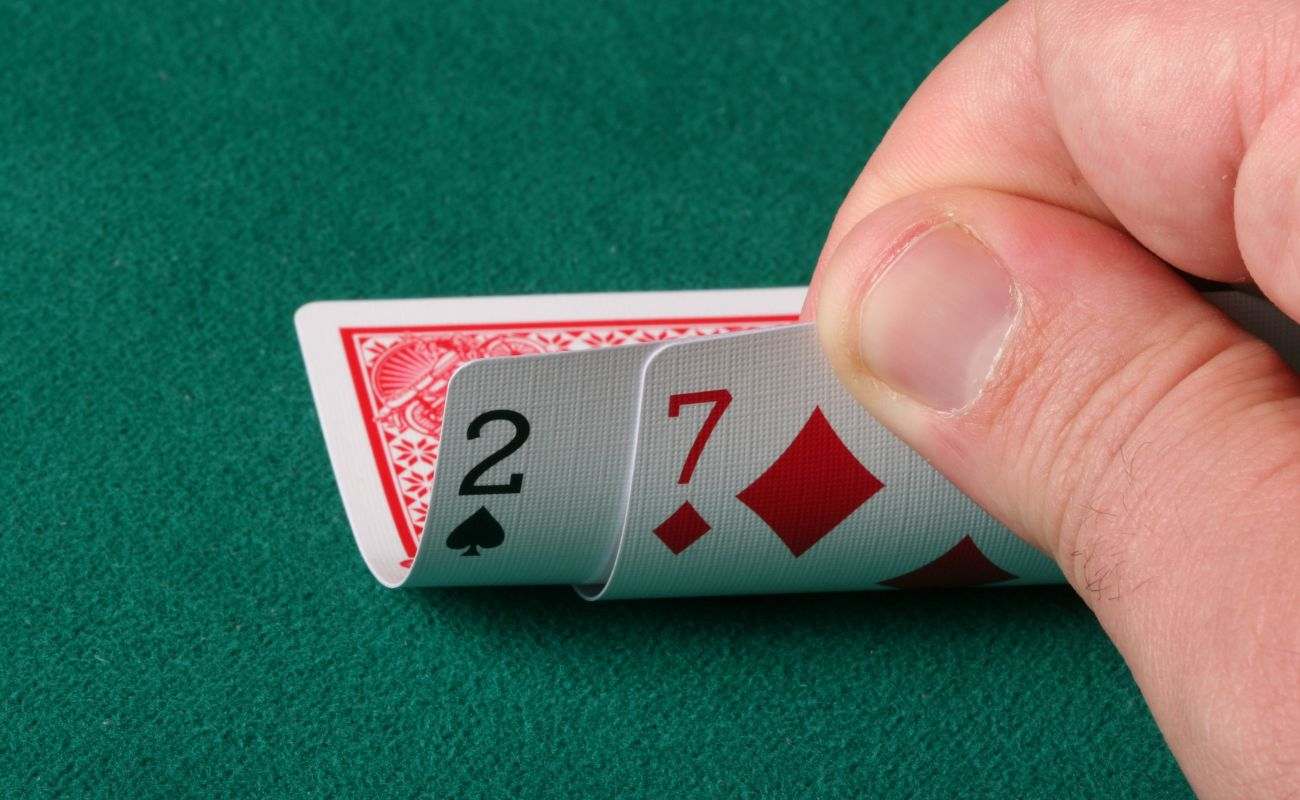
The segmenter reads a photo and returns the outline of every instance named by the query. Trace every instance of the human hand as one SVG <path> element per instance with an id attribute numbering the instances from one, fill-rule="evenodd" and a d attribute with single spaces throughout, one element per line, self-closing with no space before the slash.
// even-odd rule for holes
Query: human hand
<path id="1" fill-rule="evenodd" d="M 1271 350 L 1203 300 L 1175 270 L 1218 281 L 1252 281 L 1284 312 L 1300 320 L 1300 7 L 1292 0 L 1241 2 L 1013 0 L 980 26 L 941 63 L 904 108 L 844 202 L 828 235 L 806 308 L 840 377 L 865 407 L 1015 532 L 1053 556 L 1119 648 L 1194 789 L 1204 797 L 1300 797 L 1300 377 Z"/>

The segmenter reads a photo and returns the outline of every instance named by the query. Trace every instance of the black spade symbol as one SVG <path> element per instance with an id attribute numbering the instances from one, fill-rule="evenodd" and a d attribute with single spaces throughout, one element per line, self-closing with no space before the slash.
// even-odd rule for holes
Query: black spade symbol
<path id="1" fill-rule="evenodd" d="M 498 547 L 504 540 L 505 534 L 501 525 L 485 507 L 481 507 L 451 531 L 446 540 L 446 546 L 451 549 L 459 550 L 464 549 L 462 556 L 480 556 L 479 547 L 488 549 Z"/>

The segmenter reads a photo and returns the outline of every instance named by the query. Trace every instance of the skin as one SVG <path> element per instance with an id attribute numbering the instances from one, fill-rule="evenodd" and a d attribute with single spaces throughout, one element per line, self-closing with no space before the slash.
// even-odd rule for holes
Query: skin
<path id="1" fill-rule="evenodd" d="M 1300 379 L 1276 354 L 1203 301 L 1178 272 L 1221 281 L 1250 281 L 1292 318 L 1300 320 L 1300 6 L 1292 0 L 1270 2 L 1063 0 L 1014 0 L 989 18 L 943 61 L 909 101 L 851 189 L 831 227 L 804 314 L 815 321 L 838 375 L 867 409 L 1021 537 L 1053 556 L 1125 658 L 1167 741 L 1198 795 L 1207 798 L 1300 798 Z M 858 306 L 901 251 L 943 222 L 954 222 L 981 242 L 1014 279 L 1020 306 L 1012 331 L 977 399 L 957 411 L 935 411 L 870 372 L 861 350 L 903 345 L 886 341 L 861 342 Z"/>

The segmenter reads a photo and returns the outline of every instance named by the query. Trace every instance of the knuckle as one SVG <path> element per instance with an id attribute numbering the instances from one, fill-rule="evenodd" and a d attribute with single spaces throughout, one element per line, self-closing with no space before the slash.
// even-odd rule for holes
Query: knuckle
<path id="1" fill-rule="evenodd" d="M 1013 470 L 1012 486 L 1023 529 L 1039 532 L 1041 545 L 1056 558 L 1069 580 L 1089 599 L 1112 599 L 1147 582 L 1149 549 L 1194 535 L 1188 530 L 1208 503 L 1227 503 L 1232 493 L 1249 491 L 1251 478 L 1210 499 L 1200 490 L 1211 461 L 1222 457 L 1229 430 L 1290 394 L 1278 379 L 1289 372 L 1279 368 L 1272 351 L 1214 316 L 1200 313 L 1167 321 L 1126 347 L 1099 348 L 1086 320 L 1067 331 L 1040 324 L 1031 334 L 1040 345 L 1035 352 L 1020 354 L 1008 370 L 1007 387 L 994 421 Z M 1274 472 L 1287 456 L 1282 446 L 1270 463 Z"/>

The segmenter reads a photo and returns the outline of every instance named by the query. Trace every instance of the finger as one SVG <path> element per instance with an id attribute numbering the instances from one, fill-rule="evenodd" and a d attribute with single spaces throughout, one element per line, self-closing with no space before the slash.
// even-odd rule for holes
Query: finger
<path id="1" fill-rule="evenodd" d="M 1300 762 L 1280 763 L 1278 741 L 1300 742 L 1300 531 L 1300 379 L 1271 349 L 1236 326 L 1133 240 L 1083 215 L 1026 199 L 983 190 L 951 190 L 907 198 L 879 209 L 849 231 L 826 261 L 815 319 L 838 375 L 870 411 L 1000 520 L 1054 557 L 1121 649 L 1192 784 L 1206 796 L 1285 796 L 1300 789 Z"/>
<path id="2" fill-rule="evenodd" d="M 953 186 L 982 187 L 1042 200 L 1127 230 L 1163 260 L 1202 277 L 1227 281 L 1253 279 L 1278 306 L 1300 320 L 1300 28 L 1300 7 L 1291 0 L 1215 0 L 1193 4 L 1159 0 L 1137 3 L 1108 0 L 1014 0 L 991 17 L 950 54 L 915 93 L 870 160 L 832 225 L 823 260 L 857 221 L 889 201 L 925 190 Z"/>

